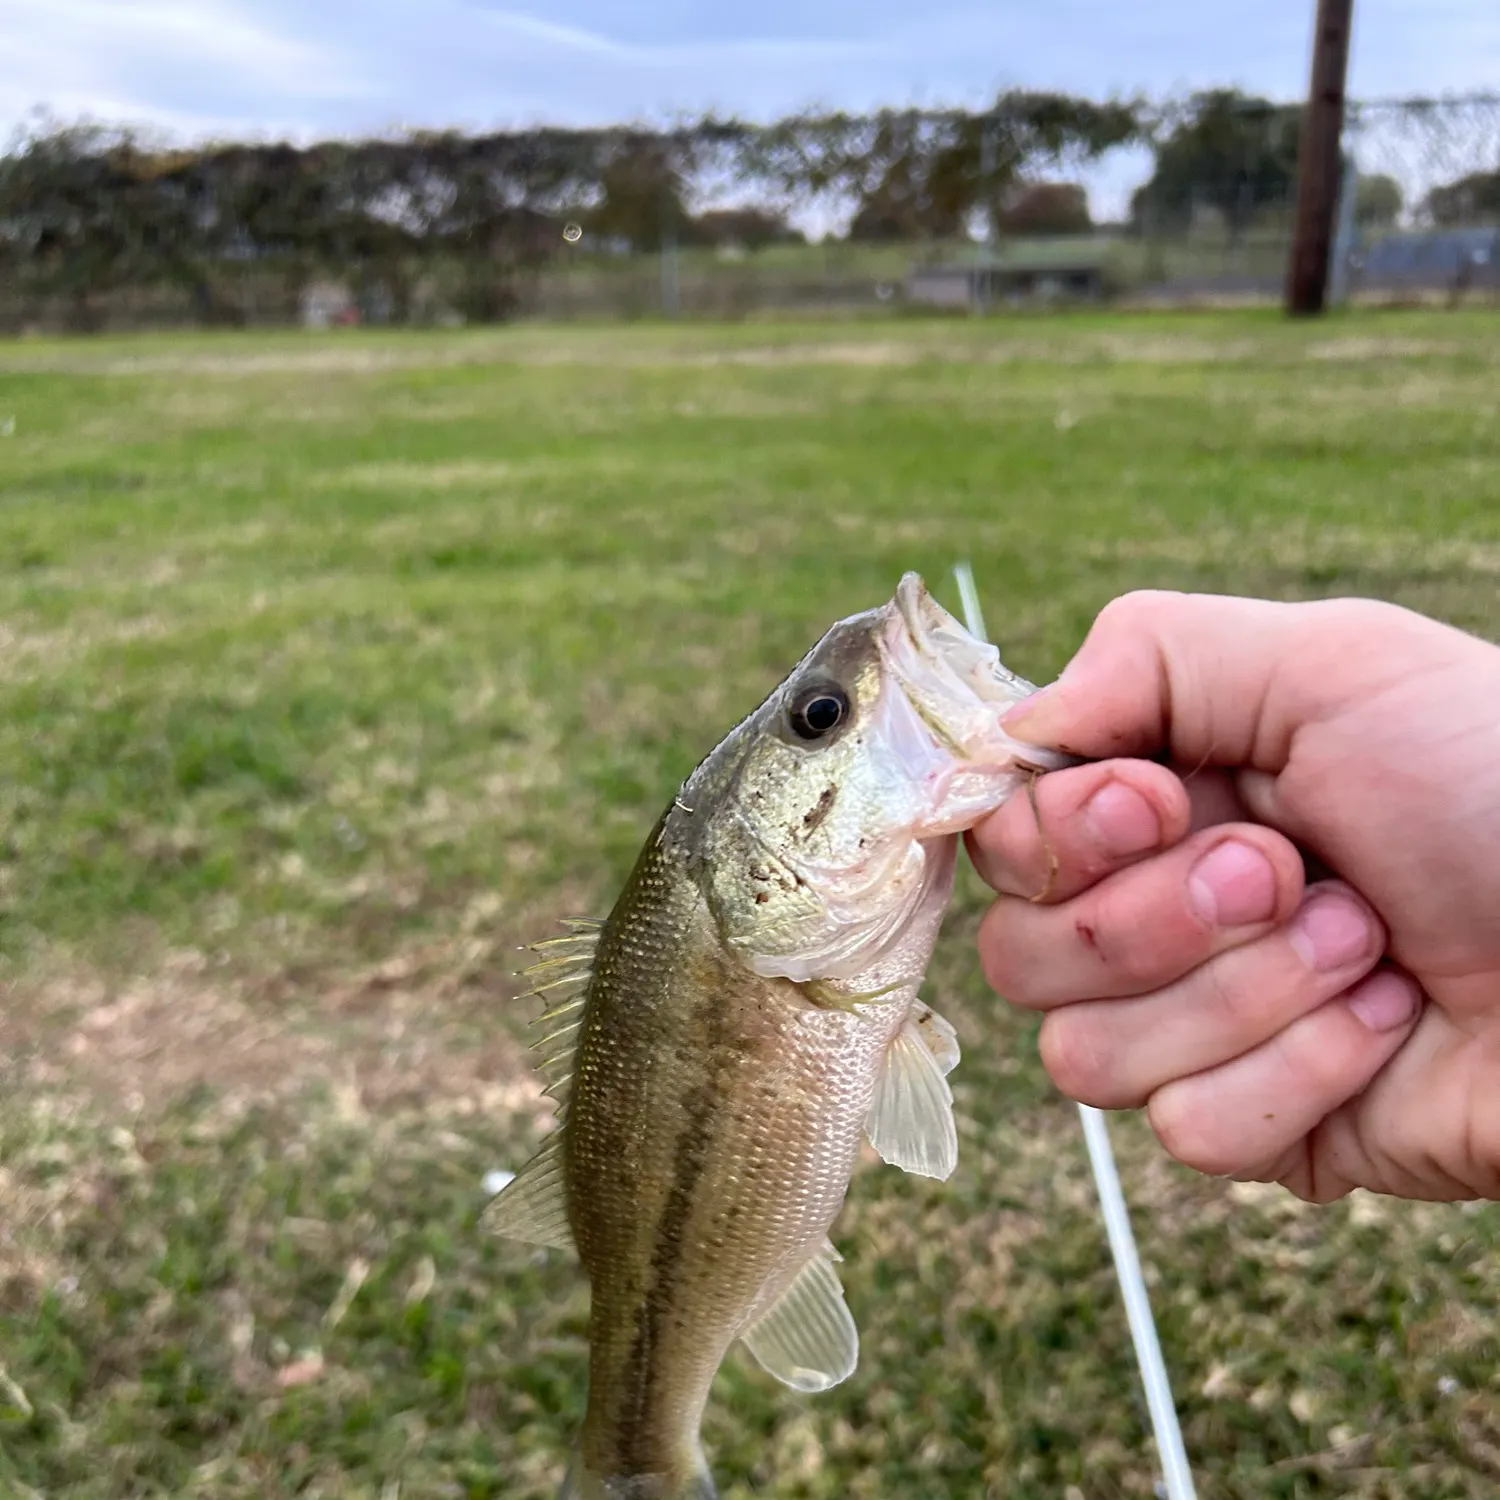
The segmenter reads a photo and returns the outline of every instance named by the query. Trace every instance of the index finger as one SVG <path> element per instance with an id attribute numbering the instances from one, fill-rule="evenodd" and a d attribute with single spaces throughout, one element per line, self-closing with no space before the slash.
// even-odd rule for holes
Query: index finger
<path id="1" fill-rule="evenodd" d="M 1364 700 L 1430 663 L 1435 639 L 1451 652 L 1453 640 L 1472 641 L 1462 633 L 1390 604 L 1356 598 L 1293 603 L 1162 591 L 1137 591 L 1112 600 L 1099 614 L 1080 649 L 1055 682 L 1023 700 L 1004 717 L 1005 729 L 1022 740 L 1088 758 L 1168 752 L 1181 763 L 1254 768 L 1275 775 L 1285 767 L 1298 728 L 1337 710 L 1345 702 Z"/>
<path id="2" fill-rule="evenodd" d="M 1053 772 L 1035 779 L 1031 794 L 1019 792 L 967 834 L 968 851 L 978 872 L 997 892 L 1051 903 L 1069 899 L 1117 870 L 1178 843 L 1188 832 L 1192 816 L 1189 793 L 1171 769 L 1147 760 L 1105 761 Z"/>

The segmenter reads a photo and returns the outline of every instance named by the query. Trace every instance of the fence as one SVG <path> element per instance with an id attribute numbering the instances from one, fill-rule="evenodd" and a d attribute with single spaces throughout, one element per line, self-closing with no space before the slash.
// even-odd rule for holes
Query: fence
<path id="1" fill-rule="evenodd" d="M 1152 103 L 1100 104 L 1035 94 L 1006 95 L 988 112 L 929 111 L 787 120 L 762 128 L 707 121 L 676 133 L 570 132 L 329 145 L 310 151 L 229 147 L 197 153 L 145 148 L 123 133 L 32 135 L 0 161 L 0 332 L 230 323 L 244 325 L 482 322 L 515 315 L 547 318 L 889 316 L 919 308 L 986 310 L 1083 298 L 1164 303 L 1277 299 L 1292 229 L 1298 109 L 1223 91 Z M 1345 147 L 1355 172 L 1342 245 L 1355 300 L 1500 297 L 1500 94 L 1356 102 L 1349 106 Z M 833 229 L 811 243 L 787 231 L 800 217 Z M 751 208 L 714 207 L 728 192 Z"/>

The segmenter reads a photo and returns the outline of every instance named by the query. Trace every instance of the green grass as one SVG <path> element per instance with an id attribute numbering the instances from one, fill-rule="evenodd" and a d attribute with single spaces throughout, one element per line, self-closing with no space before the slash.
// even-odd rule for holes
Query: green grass
<path id="1" fill-rule="evenodd" d="M 878 601 L 914 566 L 951 599 L 950 564 L 970 556 L 1007 662 L 1038 679 L 1058 670 L 1104 601 L 1135 586 L 1390 597 L 1494 635 L 1500 552 L 1500 318 L 1386 313 L 1297 328 L 1266 315 L 746 328 L 693 327 L 35 342 L 1 348 L 0 564 L 0 1495 L 63 1497 L 551 1497 L 582 1402 L 586 1296 L 569 1262 L 481 1236 L 482 1173 L 523 1160 L 547 1122 L 522 1050 L 515 948 L 570 912 L 602 912 L 655 814 L 686 771 L 835 617 Z M 1155 1464 L 1075 1120 L 1036 1066 L 1032 1029 L 986 993 L 971 951 L 980 893 L 965 880 L 927 991 L 961 1029 L 961 1168 L 948 1186 L 861 1170 L 836 1233 L 865 1350 L 857 1377 L 823 1398 L 800 1399 L 734 1358 L 717 1385 L 705 1436 L 727 1496 L 1096 1499 L 1149 1495 Z M 1203 1497 L 1485 1497 L 1500 1488 L 1499 1211 L 1358 1200 L 1322 1210 L 1177 1170 L 1130 1117 L 1116 1133 Z"/>

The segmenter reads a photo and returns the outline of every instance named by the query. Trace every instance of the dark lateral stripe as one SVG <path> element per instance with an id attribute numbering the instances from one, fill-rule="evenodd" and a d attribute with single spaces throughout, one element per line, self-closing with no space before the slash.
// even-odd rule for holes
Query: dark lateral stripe
<path id="1" fill-rule="evenodd" d="M 685 1120 L 674 1149 L 672 1186 L 656 1230 L 649 1275 L 643 1290 L 635 1336 L 621 1375 L 623 1388 L 619 1424 L 614 1438 L 621 1473 L 643 1472 L 652 1460 L 656 1413 L 652 1409 L 658 1393 L 652 1378 L 654 1359 L 681 1277 L 687 1227 L 714 1141 L 711 1127 L 716 1114 L 722 1107 L 723 1092 L 717 1068 L 713 1076 L 689 1089 L 682 1098 Z M 706 1058 L 717 1057 L 723 1029 L 722 1007 L 708 1004 L 703 1039 Z"/>

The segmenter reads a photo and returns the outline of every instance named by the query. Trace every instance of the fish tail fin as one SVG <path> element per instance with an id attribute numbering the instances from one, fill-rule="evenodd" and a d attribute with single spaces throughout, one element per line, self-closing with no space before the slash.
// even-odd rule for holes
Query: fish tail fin
<path id="1" fill-rule="evenodd" d="M 622 1478 L 598 1474 L 587 1467 L 580 1452 L 576 1449 L 557 1500 L 718 1500 L 718 1492 L 706 1465 L 700 1456 L 695 1470 L 685 1478 L 662 1475 Z"/>

